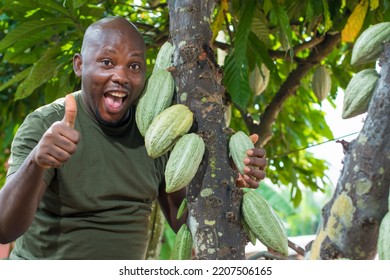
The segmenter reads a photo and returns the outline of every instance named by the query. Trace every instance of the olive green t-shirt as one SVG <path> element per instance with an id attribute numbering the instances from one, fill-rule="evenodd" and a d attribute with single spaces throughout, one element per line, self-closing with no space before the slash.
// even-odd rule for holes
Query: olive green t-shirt
<path id="1" fill-rule="evenodd" d="M 151 204 L 158 197 L 158 189 L 162 182 L 166 158 L 162 157 L 154 160 L 147 155 L 144 145 L 144 140 L 136 127 L 134 109 L 132 107 L 130 120 L 123 126 L 115 129 L 101 126 L 95 119 L 88 114 L 82 102 L 81 92 L 75 93 L 78 109 L 75 127 L 80 133 L 80 140 L 77 150 L 67 162 L 57 169 L 48 169 L 45 174 L 45 181 L 48 187 L 36 213 L 35 219 L 27 232 L 17 239 L 16 244 L 10 258 L 17 259 L 141 259 L 145 257 L 148 239 L 148 222 Z M 64 113 L 64 98 L 42 107 L 28 116 L 18 131 L 13 142 L 8 175 L 15 173 L 27 156 L 54 121 L 62 120 Z"/>

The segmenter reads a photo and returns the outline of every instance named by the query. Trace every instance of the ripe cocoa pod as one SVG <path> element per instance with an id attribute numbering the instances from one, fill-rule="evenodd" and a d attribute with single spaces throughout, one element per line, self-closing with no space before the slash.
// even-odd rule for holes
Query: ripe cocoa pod
<path id="1" fill-rule="evenodd" d="M 260 70 L 257 64 L 256 64 L 253 70 L 250 72 L 249 77 L 249 83 L 252 90 L 256 96 L 260 95 L 266 88 L 268 85 L 270 76 L 270 72 L 266 65 L 264 64 L 261 65 L 261 72 Z"/>
<path id="2" fill-rule="evenodd" d="M 379 76 L 375 69 L 364 69 L 353 76 L 348 85 L 345 91 L 343 105 L 342 114 L 342 118 L 345 119 L 357 116 L 358 115 L 367 112 L 367 110 L 377 83 Z"/>
<path id="3" fill-rule="evenodd" d="M 242 209 L 243 217 L 250 228 L 258 240 L 268 248 L 284 255 L 288 255 L 288 241 L 286 233 L 279 218 L 267 201 L 258 193 L 254 190 L 245 190 L 242 203 Z"/>
<path id="4" fill-rule="evenodd" d="M 177 233 L 173 248 L 172 255 L 172 259 L 175 260 L 187 260 L 191 259 L 193 242 L 191 233 L 186 224 L 183 224 Z"/>
<path id="5" fill-rule="evenodd" d="M 187 106 L 180 104 L 175 104 L 166 109 L 156 116 L 147 130 L 145 136 L 145 147 L 149 156 L 153 158 L 156 158 L 161 156 L 170 150 L 181 136 L 188 132 L 192 125 L 193 121 L 193 114 Z"/>
<path id="6" fill-rule="evenodd" d="M 232 158 L 234 163 L 241 174 L 245 174 L 243 170 L 245 166 L 244 161 L 245 157 L 247 157 L 247 150 L 254 148 L 254 145 L 249 136 L 244 133 L 245 132 L 239 131 L 238 131 L 230 137 L 229 142 L 229 154 Z"/>
<path id="7" fill-rule="evenodd" d="M 312 80 L 312 87 L 314 92 L 316 96 L 319 101 L 322 101 L 327 98 L 331 88 L 331 77 L 325 65 L 321 65 L 316 68 L 316 69 L 313 75 Z"/>
<path id="8" fill-rule="evenodd" d="M 390 37 L 390 22 L 383 22 L 371 26 L 361 33 L 355 43 L 352 51 L 351 62 L 352 65 L 357 65 L 376 61 L 379 57 L 383 49 L 383 43 L 389 41 Z"/>
<path id="9" fill-rule="evenodd" d="M 155 117 L 165 109 L 171 105 L 174 92 L 175 86 L 174 80 L 170 72 L 166 70 L 161 69 L 152 73 L 147 82 L 143 92 L 138 102 L 136 109 L 136 123 L 139 130 L 142 136 L 145 136 L 146 131 L 149 126 Z"/>
<path id="10" fill-rule="evenodd" d="M 166 41 L 161 47 L 157 55 L 155 64 L 153 69 L 153 73 L 154 72 L 160 69 L 166 69 L 172 66 L 172 56 L 174 49 L 173 45 L 170 42 Z"/>
<path id="11" fill-rule="evenodd" d="M 378 243 L 377 247 L 378 253 L 378 258 L 381 260 L 390 260 L 390 212 L 387 212 L 383 218 L 380 225 L 378 239 Z"/>
<path id="12" fill-rule="evenodd" d="M 169 193 L 177 191 L 185 187 L 192 180 L 195 175 L 202 160 L 204 153 L 205 149 L 205 145 L 203 139 L 195 133 L 190 133 L 182 136 L 176 143 L 170 154 L 165 170 L 166 192 Z"/>

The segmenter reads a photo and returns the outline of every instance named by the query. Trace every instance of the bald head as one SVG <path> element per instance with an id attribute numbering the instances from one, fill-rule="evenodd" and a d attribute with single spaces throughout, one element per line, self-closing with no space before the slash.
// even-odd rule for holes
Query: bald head
<path id="1" fill-rule="evenodd" d="M 84 37 L 81 49 L 81 54 L 83 54 L 90 44 L 98 44 L 101 39 L 107 32 L 111 33 L 114 32 L 124 37 L 130 36 L 133 41 L 138 42 L 145 48 L 145 43 L 143 38 L 136 26 L 132 23 L 123 17 L 115 16 L 107 17 L 99 20 L 89 26 L 86 31 Z"/>

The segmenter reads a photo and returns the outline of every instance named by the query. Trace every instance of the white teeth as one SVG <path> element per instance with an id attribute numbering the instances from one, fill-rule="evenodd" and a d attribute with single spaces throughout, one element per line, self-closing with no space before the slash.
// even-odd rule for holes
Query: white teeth
<path id="1" fill-rule="evenodd" d="M 126 94 L 122 92 L 109 92 L 109 94 L 116 97 L 120 97 L 121 98 L 126 97 Z"/>

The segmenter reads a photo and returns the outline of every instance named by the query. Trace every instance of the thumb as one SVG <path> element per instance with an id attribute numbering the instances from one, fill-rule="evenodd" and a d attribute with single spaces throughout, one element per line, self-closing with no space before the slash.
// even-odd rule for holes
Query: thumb
<path id="1" fill-rule="evenodd" d="M 64 119 L 61 121 L 66 125 L 72 128 L 74 128 L 77 112 L 77 105 L 74 97 L 72 94 L 68 94 L 65 98 L 65 112 Z"/>
<path id="2" fill-rule="evenodd" d="M 253 134 L 249 136 L 251 140 L 253 143 L 254 144 L 258 141 L 259 137 L 258 134 Z"/>

